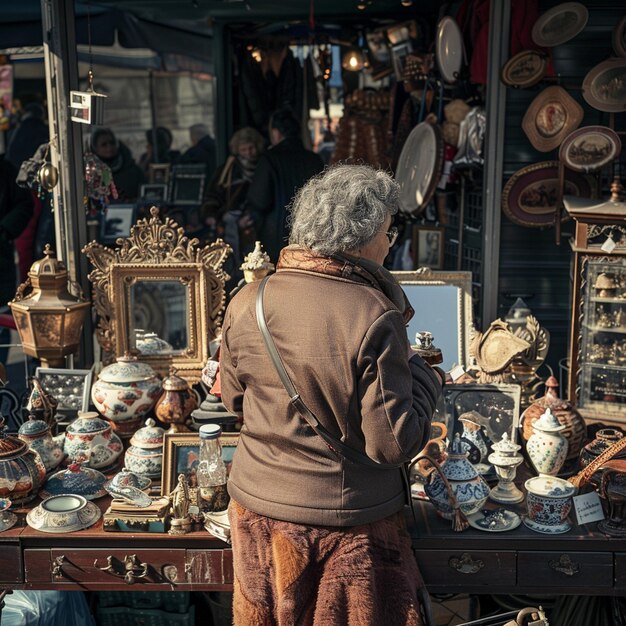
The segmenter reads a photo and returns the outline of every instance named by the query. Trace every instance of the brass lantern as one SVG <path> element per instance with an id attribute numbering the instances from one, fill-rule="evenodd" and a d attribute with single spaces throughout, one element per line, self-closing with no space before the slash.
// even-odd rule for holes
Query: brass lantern
<path id="1" fill-rule="evenodd" d="M 19 286 L 14 299 L 9 303 L 25 353 L 41 360 L 43 367 L 63 367 L 64 357 L 77 351 L 85 315 L 91 303 L 69 293 L 68 288 L 68 273 L 63 263 L 56 258 L 49 244 L 44 249 L 44 258 L 36 261 L 31 267 L 26 281 Z"/>

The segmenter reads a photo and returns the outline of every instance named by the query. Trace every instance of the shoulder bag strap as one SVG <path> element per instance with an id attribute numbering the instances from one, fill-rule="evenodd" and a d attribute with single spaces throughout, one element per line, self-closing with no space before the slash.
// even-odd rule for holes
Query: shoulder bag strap
<path id="1" fill-rule="evenodd" d="M 256 311 L 257 323 L 260 330 L 267 350 L 282 383 L 290 397 L 290 401 L 313 430 L 333 448 L 350 461 L 379 469 L 397 469 L 405 464 L 385 464 L 379 463 L 358 451 L 348 446 L 337 438 L 324 427 L 310 410 L 297 392 L 284 366 L 267 325 L 264 313 L 263 300 L 265 287 L 270 276 L 266 276 L 260 283 L 256 298 Z"/>

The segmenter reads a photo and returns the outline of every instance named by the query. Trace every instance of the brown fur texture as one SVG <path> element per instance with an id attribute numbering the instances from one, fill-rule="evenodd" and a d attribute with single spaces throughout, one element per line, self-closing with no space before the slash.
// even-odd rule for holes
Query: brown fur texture
<path id="1" fill-rule="evenodd" d="M 347 528 L 308 526 L 275 520 L 256 514 L 231 501 L 229 512 L 231 524 L 235 577 L 233 610 L 235 626 L 422 626 L 416 591 L 423 583 L 411 550 L 411 542 L 401 513 L 370 524 Z"/>

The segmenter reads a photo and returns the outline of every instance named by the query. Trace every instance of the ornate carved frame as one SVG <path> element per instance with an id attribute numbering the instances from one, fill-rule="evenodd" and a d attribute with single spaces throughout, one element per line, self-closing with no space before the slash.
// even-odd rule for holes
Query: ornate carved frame
<path id="1" fill-rule="evenodd" d="M 98 318 L 96 334 L 107 360 L 120 356 L 132 348 L 129 335 L 131 326 L 130 303 L 130 288 L 139 279 L 146 281 L 177 280 L 189 286 L 187 307 L 188 315 L 188 349 L 183 353 L 168 355 L 139 355 L 140 359 L 147 362 L 162 376 L 167 375 L 170 366 L 174 364 L 180 375 L 190 382 L 199 382 L 202 369 L 209 357 L 209 343 L 219 333 L 225 304 L 224 284 L 228 277 L 223 270 L 223 263 L 232 249 L 220 239 L 199 249 L 197 239 L 188 239 L 176 222 L 167 217 L 161 221 L 158 208 L 152 206 L 150 218 L 140 220 L 133 226 L 129 237 L 117 239 L 115 248 L 106 247 L 94 241 L 84 247 L 83 251 L 95 268 L 88 276 L 93 286 L 93 300 Z"/>
<path id="2" fill-rule="evenodd" d="M 458 287 L 459 292 L 457 304 L 458 355 L 466 370 L 470 368 L 470 345 L 473 329 L 472 290 L 472 272 L 460 271 L 456 272 L 442 271 L 434 271 L 426 267 L 422 267 L 415 271 L 393 271 L 392 273 L 401 285 L 448 286 Z M 414 306 L 419 314 L 419 306 Z"/>

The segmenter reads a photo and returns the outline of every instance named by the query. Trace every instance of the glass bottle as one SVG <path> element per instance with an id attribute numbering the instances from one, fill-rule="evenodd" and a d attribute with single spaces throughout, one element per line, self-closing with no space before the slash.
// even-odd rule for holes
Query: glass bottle
<path id="1" fill-rule="evenodd" d="M 200 459 L 197 471 L 197 480 L 200 493 L 202 510 L 208 512 L 224 511 L 228 507 L 229 498 L 226 487 L 227 479 L 227 470 L 222 458 L 219 437 L 221 433 L 221 427 L 216 424 L 205 424 L 199 428 L 200 442 Z"/>

